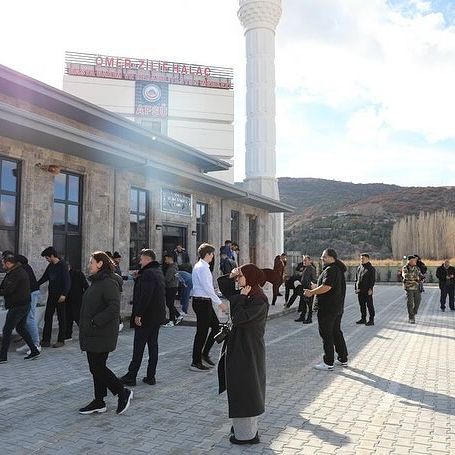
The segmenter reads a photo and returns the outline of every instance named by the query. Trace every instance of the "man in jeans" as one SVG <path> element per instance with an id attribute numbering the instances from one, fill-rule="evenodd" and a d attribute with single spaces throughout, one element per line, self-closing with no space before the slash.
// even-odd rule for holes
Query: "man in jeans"
<path id="1" fill-rule="evenodd" d="M 402 268 L 403 285 L 407 295 L 407 304 L 409 319 L 409 323 L 415 324 L 415 315 L 417 314 L 421 300 L 421 295 L 419 287 L 421 273 L 419 268 L 417 266 L 417 257 L 413 255 L 408 256 L 407 264 Z"/>
<path id="2" fill-rule="evenodd" d="M 39 332 L 36 311 L 37 305 L 40 299 L 40 293 L 35 274 L 26 257 L 22 255 L 16 255 L 17 259 L 29 276 L 31 295 L 31 301 L 30 310 L 27 317 L 26 324 L 26 328 L 38 350 L 41 351 Z M 31 352 L 26 344 L 16 350 L 16 352 L 26 352 L 28 356 Z"/>
<path id="3" fill-rule="evenodd" d="M 147 344 L 149 355 L 147 371 L 147 376 L 143 378 L 143 382 L 150 385 L 156 384 L 155 376 L 158 359 L 158 338 L 160 326 L 165 320 L 165 281 L 161 266 L 156 260 L 156 253 L 150 249 L 142 249 L 139 261 L 141 268 L 136 275 L 133 292 L 133 305 L 131 319 L 131 327 L 135 329 L 134 336 L 133 355 L 128 370 L 127 374 L 120 378 L 123 384 L 130 386 L 136 386 L 136 377 L 140 368 L 145 347 Z"/>
<path id="4" fill-rule="evenodd" d="M 219 330 L 219 321 L 212 305 L 218 305 L 221 311 L 227 312 L 228 308 L 227 305 L 221 302 L 214 289 L 212 276 L 209 265 L 214 259 L 215 248 L 211 244 L 203 243 L 198 249 L 199 260 L 194 267 L 192 272 L 193 292 L 192 306 L 197 318 L 197 328 L 193 346 L 193 356 L 190 370 L 194 371 L 207 372 L 210 368 L 215 366 L 214 362 L 209 358 L 209 353 L 214 343 L 214 337 Z M 209 327 L 211 330 L 209 334 Z"/>
<path id="5" fill-rule="evenodd" d="M 30 285 L 28 275 L 15 256 L 11 254 L 4 255 L 3 265 L 6 270 L 6 274 L 0 286 L 0 295 L 4 297 L 5 301 L 5 307 L 8 311 L 3 329 L 2 342 L 0 353 L 0 363 L 6 363 L 9 346 L 12 332 L 15 328 L 18 333 L 25 341 L 31 352 L 23 359 L 31 360 L 39 356 L 40 352 L 35 345 L 29 333 L 26 328 L 26 323 L 27 315 L 30 310 Z"/>
<path id="6" fill-rule="evenodd" d="M 53 318 L 55 311 L 57 311 L 59 329 L 57 342 L 52 347 L 57 348 L 64 346 L 65 342 L 65 301 L 70 289 L 70 277 L 68 267 L 64 261 L 58 257 L 56 250 L 52 247 L 47 247 L 41 254 L 49 264 L 40 280 L 38 282 L 38 287 L 49 280 L 48 295 L 41 347 L 49 347 L 51 338 Z"/>

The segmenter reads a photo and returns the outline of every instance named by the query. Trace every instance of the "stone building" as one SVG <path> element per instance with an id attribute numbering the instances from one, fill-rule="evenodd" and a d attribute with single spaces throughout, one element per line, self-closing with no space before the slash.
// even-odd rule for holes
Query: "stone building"
<path id="1" fill-rule="evenodd" d="M 135 266 L 135 258 L 142 247 L 152 247 L 159 255 L 180 243 L 188 250 L 191 260 L 195 262 L 197 247 L 206 240 L 218 247 L 228 238 L 239 242 L 241 263 L 254 262 L 263 267 L 270 267 L 278 251 L 273 251 L 266 226 L 269 214 L 286 212 L 293 209 L 281 202 L 252 192 L 210 176 L 210 172 L 227 171 L 229 164 L 163 135 L 146 130 L 127 119 L 0 65 L 0 250 L 12 249 L 26 255 L 39 274 L 46 266 L 40 255 L 42 250 L 53 243 L 65 259 L 84 270 L 91 252 L 98 250 L 119 251 L 123 258 L 122 267 L 124 271 Z"/>

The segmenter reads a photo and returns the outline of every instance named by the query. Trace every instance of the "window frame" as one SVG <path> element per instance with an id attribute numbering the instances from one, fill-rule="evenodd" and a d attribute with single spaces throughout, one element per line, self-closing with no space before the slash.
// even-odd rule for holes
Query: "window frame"
<path id="1" fill-rule="evenodd" d="M 208 236 L 209 238 L 209 204 L 201 201 L 196 201 L 196 249 L 203 243 L 208 243 L 209 241 Z M 204 216 L 205 214 L 205 222 L 201 222 L 202 214 L 200 217 L 199 207 L 203 206 L 205 210 Z M 203 238 L 203 234 L 205 234 L 206 239 L 200 239 L 201 235 Z"/>
<path id="2" fill-rule="evenodd" d="M 14 251 L 18 250 L 19 241 L 20 223 L 20 213 L 21 191 L 22 183 L 21 179 L 22 169 L 22 161 L 5 155 L 0 155 L 0 195 L 13 196 L 15 197 L 15 220 L 14 227 L 10 226 L 6 226 L 0 225 L 0 230 L 5 231 L 14 231 Z M 16 188 L 14 192 L 9 190 L 3 190 L 1 187 L 2 170 L 3 166 L 3 161 L 7 161 L 12 162 L 16 164 Z"/>
<path id="3" fill-rule="evenodd" d="M 138 242 L 144 242 L 147 246 L 150 242 L 149 221 L 149 213 L 150 215 L 149 206 L 149 191 L 146 189 L 134 186 L 131 186 L 129 193 L 129 227 L 130 225 L 129 232 L 130 243 L 129 250 L 130 251 L 129 258 L 129 269 L 133 268 L 137 266 L 136 260 L 133 260 L 133 256 L 131 253 L 131 247 L 133 241 L 134 243 L 135 257 L 137 257 L 140 250 L 138 246 Z M 144 215 L 145 219 L 145 234 L 144 238 L 139 237 L 139 217 Z M 132 237 L 131 220 L 131 215 L 135 215 L 137 228 L 136 231 L 136 236 Z M 132 210 L 131 203 L 131 197 L 133 191 L 137 191 L 136 201 L 137 207 L 137 211 Z M 140 196 L 141 192 L 145 194 L 145 212 L 140 212 Z"/>

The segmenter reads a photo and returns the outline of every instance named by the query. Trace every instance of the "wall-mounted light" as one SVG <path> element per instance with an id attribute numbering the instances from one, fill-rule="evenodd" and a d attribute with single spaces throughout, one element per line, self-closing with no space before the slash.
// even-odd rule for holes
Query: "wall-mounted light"
<path id="1" fill-rule="evenodd" d="M 197 234 L 197 231 L 193 231 L 195 230 L 191 231 L 191 235 L 194 236 L 198 235 Z"/>
<path id="2" fill-rule="evenodd" d="M 40 169 L 47 172 L 51 173 L 52 175 L 56 175 L 60 174 L 61 170 L 61 166 L 52 164 L 50 165 L 45 165 L 41 163 L 36 163 L 35 166 Z"/>
<path id="3" fill-rule="evenodd" d="M 156 224 L 155 229 L 158 231 L 162 230 L 162 225 L 158 224 Z"/>

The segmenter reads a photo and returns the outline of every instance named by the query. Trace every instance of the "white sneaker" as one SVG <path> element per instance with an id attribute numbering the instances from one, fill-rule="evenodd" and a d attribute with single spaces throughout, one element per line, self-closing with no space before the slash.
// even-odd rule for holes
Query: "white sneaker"
<path id="1" fill-rule="evenodd" d="M 174 323 L 173 321 L 169 321 L 168 323 L 163 325 L 163 327 L 174 327 Z"/>
<path id="2" fill-rule="evenodd" d="M 313 366 L 314 369 L 326 371 L 331 371 L 333 370 L 333 366 L 328 365 L 323 362 L 320 362 L 322 363 Z"/>
<path id="3" fill-rule="evenodd" d="M 29 349 L 27 345 L 25 345 L 20 348 L 16 349 L 16 352 L 25 353 L 26 353 L 27 356 L 31 354 L 31 350 Z M 42 350 L 41 346 L 39 345 L 36 346 L 39 352 L 43 351 Z"/>
<path id="4" fill-rule="evenodd" d="M 122 331 L 124 327 L 124 323 L 122 321 L 119 325 L 119 332 L 121 332 Z"/>
<path id="5" fill-rule="evenodd" d="M 348 362 L 346 361 L 347 362 L 342 362 L 337 359 L 336 361 L 335 359 L 335 365 L 346 367 L 348 367 Z"/>
<path id="6" fill-rule="evenodd" d="M 24 353 L 28 351 L 30 351 L 27 344 L 24 345 L 16 349 L 16 352 L 20 353 Z"/>

